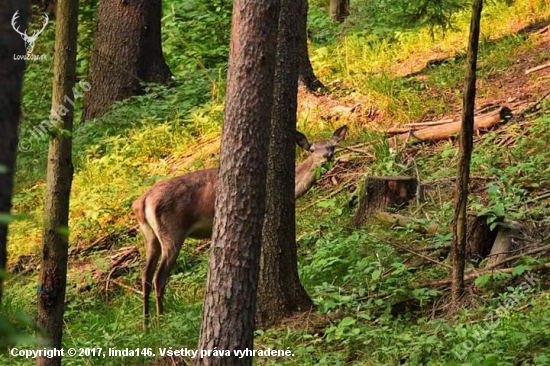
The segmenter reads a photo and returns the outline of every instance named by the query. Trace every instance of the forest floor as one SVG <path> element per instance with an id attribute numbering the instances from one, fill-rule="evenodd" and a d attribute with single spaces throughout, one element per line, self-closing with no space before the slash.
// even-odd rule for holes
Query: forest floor
<path id="1" fill-rule="evenodd" d="M 488 273 L 468 282 L 469 305 L 451 315 L 446 312 L 449 286 L 418 286 L 447 277 L 448 258 L 433 255 L 434 262 L 417 262 L 419 255 L 431 255 L 451 245 L 452 196 L 458 147 L 452 138 L 432 143 L 391 146 L 386 130 L 412 123 L 460 118 L 468 12 L 457 17 L 457 28 L 433 39 L 427 29 L 403 34 L 399 40 L 376 43 L 357 27 L 367 16 L 359 5 L 344 26 L 325 34 L 326 8 L 313 2 L 310 31 L 325 36 L 313 40 L 313 63 L 320 79 L 332 90 L 328 95 L 299 90 L 299 129 L 312 139 L 328 137 L 339 125 L 348 124 L 351 131 L 333 167 L 297 205 L 300 275 L 318 309 L 294 317 L 275 328 L 257 332 L 256 347 L 293 350 L 293 358 L 256 359 L 256 364 L 321 365 L 550 365 L 550 303 L 548 274 L 531 269 L 548 261 L 545 251 L 513 262 L 513 273 Z M 192 75 L 175 73 L 189 82 L 170 90 L 153 86 L 149 94 L 119 104 L 105 117 L 75 131 L 76 169 L 71 207 L 71 249 L 64 344 L 68 347 L 185 347 L 195 349 L 198 337 L 209 242 L 190 240 L 183 249 L 166 292 L 166 315 L 154 321 L 150 334 L 141 330 L 140 274 L 143 262 L 143 245 L 130 212 L 130 203 L 155 181 L 205 167 L 216 166 L 223 109 L 223 77 L 216 77 L 213 69 Z M 526 70 L 550 62 L 550 6 L 542 2 L 534 9 L 527 0 L 508 5 L 496 1 L 487 6 L 480 53 L 477 109 L 507 105 L 519 117 L 476 135 L 472 169 L 471 213 L 521 222 L 526 229 L 525 249 L 537 248 L 550 244 L 550 131 L 549 102 L 540 100 L 550 89 L 550 67 L 526 75 Z M 19 217 L 11 226 L 10 273 L 4 311 L 28 331 L 33 330 L 28 315 L 34 312 L 40 248 L 44 183 L 45 142 L 19 159 L 18 182 L 14 204 Z M 413 202 L 399 213 L 415 220 L 409 225 L 400 226 L 372 220 L 359 229 L 353 223 L 357 199 L 366 176 L 416 176 L 426 188 L 425 200 Z M 153 360 L 145 357 L 116 360 L 93 359 L 65 359 L 67 365 L 136 365 Z M 519 301 L 505 314 L 498 314 L 499 304 L 517 292 L 526 275 L 536 278 L 536 285 L 520 293 Z M 27 361 L 8 359 L 0 353 L 0 364 L 31 364 Z M 468 271 L 480 271 L 486 260 L 469 263 Z M 419 233 L 416 226 L 440 228 L 436 233 Z M 490 330 L 485 325 L 485 317 L 498 313 Z M 28 102 L 27 119 L 40 107 Z M 537 108 L 520 117 L 517 112 L 538 103 Z M 39 75 L 42 70 L 29 69 L 27 78 Z"/>

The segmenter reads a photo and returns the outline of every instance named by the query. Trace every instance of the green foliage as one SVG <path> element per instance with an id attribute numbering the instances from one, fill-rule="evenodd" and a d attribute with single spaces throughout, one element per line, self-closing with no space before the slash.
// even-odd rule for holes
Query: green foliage
<path id="1" fill-rule="evenodd" d="M 413 226 L 395 227 L 371 221 L 361 230 L 350 224 L 354 212 L 349 200 L 358 193 L 344 190 L 331 194 L 318 187 L 298 202 L 299 265 L 301 278 L 318 309 L 300 321 L 257 333 L 256 346 L 282 349 L 291 348 L 295 357 L 265 361 L 273 365 L 375 365 L 548 364 L 549 297 L 533 288 L 520 303 L 532 305 L 527 311 L 511 312 L 460 361 L 452 352 L 479 332 L 478 324 L 512 291 L 512 285 L 541 261 L 529 257 L 515 266 L 511 274 L 490 274 L 476 279 L 481 306 L 464 310 L 453 319 L 435 319 L 432 315 L 445 300 L 444 292 L 411 286 L 448 275 L 443 266 L 411 266 L 411 256 L 395 249 L 392 243 L 415 249 L 443 248 L 451 244 L 452 234 L 444 231 L 430 236 L 415 232 Z M 145 94 L 117 103 L 105 117 L 82 125 L 78 121 L 74 132 L 75 172 L 71 205 L 71 246 L 85 246 L 107 233 L 121 233 L 135 224 L 129 213 L 132 200 L 157 180 L 217 163 L 216 152 L 190 158 L 200 144 L 219 135 L 222 123 L 231 2 L 186 0 L 181 2 L 165 1 L 163 23 L 164 53 L 177 79 L 174 88 L 146 84 Z M 386 122 L 412 122 L 439 117 L 460 106 L 464 61 L 462 54 L 470 11 L 459 11 L 464 2 L 457 0 L 426 1 L 366 0 L 352 1 L 352 15 L 342 26 L 329 19 L 326 0 L 310 2 L 310 38 L 314 66 L 322 81 L 341 80 L 342 90 L 336 90 L 334 96 L 361 100 L 363 106 L 373 106 Z M 197 253 L 195 241 L 187 241 L 165 294 L 166 316 L 154 319 L 149 335 L 141 330 L 141 299 L 132 292 L 111 286 L 107 300 L 103 283 L 98 283 L 96 271 L 109 272 L 109 255 L 102 251 L 83 258 L 72 258 L 67 299 L 64 347 L 196 347 L 207 267 L 208 253 Z M 491 132 L 476 144 L 471 175 L 483 177 L 476 188 L 485 194 L 470 197 L 474 212 L 487 215 L 492 225 L 504 219 L 520 219 L 532 226 L 550 224 L 548 206 L 536 200 L 538 192 L 548 189 L 550 156 L 547 148 L 550 120 L 545 116 L 506 127 L 506 133 L 515 136 L 515 144 L 496 149 L 503 136 L 501 131 Z M 481 45 L 480 81 L 502 77 L 534 44 L 520 35 L 508 35 L 510 26 L 528 19 L 542 20 L 547 4 L 520 0 L 508 4 L 500 1 L 489 2 L 484 13 L 484 39 Z M 20 254 L 40 253 L 47 140 L 19 155 L 13 216 L 0 218 L 10 221 L 10 261 Z M 418 172 L 422 182 L 437 182 L 454 176 L 457 159 L 456 145 L 442 141 L 435 150 L 420 148 L 409 157 L 390 147 L 385 135 L 371 131 L 360 122 L 351 131 L 348 143 L 366 143 L 374 157 L 362 173 L 373 175 L 414 175 Z M 11 277 L 0 323 L 0 335 L 10 344 L 31 344 L 34 329 L 24 314 L 34 313 L 36 277 Z M 51 85 L 50 63 L 29 63 L 25 78 L 23 138 L 48 115 Z M 437 223 L 440 228 L 450 227 L 452 211 L 451 192 L 438 185 L 423 204 L 412 203 L 408 212 L 422 225 Z M 79 78 L 85 78 L 91 46 L 97 0 L 83 1 L 78 60 Z M 395 68 L 410 60 L 417 64 L 442 55 L 452 56 L 423 70 L 420 76 L 400 77 L 410 71 Z M 118 281 L 139 289 L 141 263 L 135 262 Z M 325 121 L 309 119 L 300 123 L 310 134 L 329 134 Z M 86 360 L 89 365 L 141 364 L 150 360 L 144 357 L 130 360 Z M 53 27 L 48 28 L 37 45 L 37 52 L 53 48 Z M 141 245 L 141 239 L 119 234 L 112 247 Z M 536 62 L 545 62 L 550 54 L 541 49 Z M 0 364 L 18 364 L 0 354 Z M 64 359 L 67 365 L 79 365 L 82 359 Z M 481 99 L 491 91 L 479 89 Z M 445 38 L 437 29 L 446 29 Z"/>

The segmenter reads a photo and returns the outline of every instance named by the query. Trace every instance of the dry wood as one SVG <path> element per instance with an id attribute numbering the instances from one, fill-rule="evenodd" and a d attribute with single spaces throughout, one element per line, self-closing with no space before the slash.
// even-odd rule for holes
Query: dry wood
<path id="1" fill-rule="evenodd" d="M 399 140 L 406 141 L 409 143 L 415 143 L 423 141 L 437 141 L 450 138 L 456 135 L 460 132 L 461 122 L 454 122 L 431 127 L 430 127 L 407 133 L 400 134 L 396 136 Z M 502 107 L 492 112 L 476 117 L 474 123 L 474 130 L 477 131 L 484 129 L 489 129 L 512 115 L 512 111 L 507 107 Z"/>
<path id="2" fill-rule="evenodd" d="M 362 226 L 370 215 L 377 211 L 384 210 L 388 208 L 395 209 L 399 209 L 405 207 L 416 194 L 418 182 L 415 178 L 407 177 L 368 177 L 365 182 L 364 187 L 360 195 L 360 203 L 354 219 L 356 227 Z"/>
<path id="3" fill-rule="evenodd" d="M 513 256 L 507 258 L 501 261 L 494 264 L 495 267 L 491 267 L 487 266 L 485 270 L 489 270 L 500 266 L 501 265 L 517 259 L 523 258 L 533 254 L 542 253 L 540 252 L 550 251 L 550 245 L 549 245 L 542 247 L 533 249 L 529 251 Z"/>
<path id="4" fill-rule="evenodd" d="M 531 73 L 539 71 L 550 67 L 550 62 L 548 63 L 534 67 L 525 71 L 525 73 L 526 75 Z"/>
<path id="5" fill-rule="evenodd" d="M 511 250 L 519 247 L 518 238 L 522 237 L 521 236 L 521 232 L 519 227 L 500 226 L 497 236 L 491 249 L 490 256 L 486 264 L 486 268 L 506 268 L 506 262 L 502 262 L 508 257 L 508 254 Z"/>
<path id="6" fill-rule="evenodd" d="M 416 256 L 443 267 L 448 269 L 452 269 L 452 267 L 439 261 L 436 259 L 418 252 L 408 248 L 394 244 L 394 243 L 389 242 L 387 243 L 391 245 L 400 250 L 402 250 L 408 252 Z"/>
<path id="7" fill-rule="evenodd" d="M 454 119 L 443 119 L 443 120 L 427 122 L 410 123 L 401 125 L 401 126 L 391 128 L 385 131 L 389 135 L 405 133 L 418 130 L 425 128 L 423 127 L 437 126 L 454 122 Z"/>

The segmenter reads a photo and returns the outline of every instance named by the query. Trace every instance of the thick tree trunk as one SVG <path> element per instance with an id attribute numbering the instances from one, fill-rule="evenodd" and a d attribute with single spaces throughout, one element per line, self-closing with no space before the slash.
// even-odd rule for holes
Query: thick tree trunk
<path id="1" fill-rule="evenodd" d="M 342 22 L 346 19 L 345 18 L 349 16 L 349 0 L 330 0 L 330 14 L 332 19 L 338 22 Z"/>
<path id="2" fill-rule="evenodd" d="M 262 225 L 264 216 L 268 150 L 273 97 L 276 49 L 279 6 L 279 0 L 252 1 L 235 0 L 233 7 L 233 19 L 226 106 L 217 190 L 216 210 L 199 346 L 200 350 L 253 350 L 257 290 L 259 271 Z M 252 356 L 240 358 L 232 354 L 226 357 L 207 357 L 196 360 L 198 365 L 252 365 Z"/>
<path id="3" fill-rule="evenodd" d="M 82 117 L 84 121 L 99 117 L 108 112 L 114 102 L 142 93 L 142 88 L 140 84 L 145 82 L 168 83 L 171 77 L 171 73 L 165 61 L 162 50 L 161 35 L 161 0 L 138 0 L 130 2 L 110 0 L 103 0 L 99 6 L 98 27 L 94 42 L 94 48 L 90 62 L 89 81 L 92 89 L 86 94 Z"/>
<path id="4" fill-rule="evenodd" d="M 300 282 L 297 264 L 295 203 L 295 145 L 298 79 L 298 61 L 296 52 L 298 44 L 297 31 L 297 20 L 299 16 L 299 3 L 293 0 L 281 0 L 281 10 L 279 16 L 279 29 L 277 51 L 277 62 L 275 76 L 275 89 L 269 150 L 266 205 L 266 212 L 263 227 L 262 247 L 256 319 L 257 327 L 266 329 L 296 311 L 309 309 L 314 305 Z"/>
<path id="5" fill-rule="evenodd" d="M 22 29 L 26 29 L 29 12 L 29 1 L 0 0 L 0 114 L 0 215 L 6 215 L 10 213 L 15 165 L 15 158 L 18 141 L 18 127 L 20 116 L 22 81 L 26 62 L 14 60 L 13 54 L 24 55 L 26 52 L 23 40 L 11 27 L 11 20 L 15 12 L 19 11 L 20 16 L 18 23 Z M 0 304 L 2 300 L 3 288 L 3 281 L 7 260 L 7 250 L 8 218 L 0 218 Z"/>
<path id="6" fill-rule="evenodd" d="M 68 227 L 69 203 L 73 171 L 72 160 L 72 138 L 65 133 L 57 131 L 50 139 L 46 188 L 41 275 L 37 299 L 37 326 L 44 330 L 45 336 L 38 333 L 38 349 L 49 347 L 60 349 L 62 345 L 62 334 L 66 284 L 68 249 Z M 66 97 L 74 101 L 73 88 L 75 84 L 78 13 L 78 0 L 58 0 L 55 45 L 54 84 L 52 102 L 52 114 L 56 115 L 56 111 L 64 111 L 57 114 L 59 118 L 59 128 L 71 132 L 73 125 L 74 104 L 66 102 Z M 38 356 L 36 365 L 61 365 L 61 357 L 47 358 Z"/>
<path id="7" fill-rule="evenodd" d="M 301 6 L 299 10 L 300 17 L 297 19 L 298 29 L 298 52 L 299 82 L 312 91 L 327 91 L 326 87 L 323 84 L 315 75 L 310 61 L 308 49 L 307 23 L 308 15 L 308 0 L 298 0 Z"/>
<path id="8" fill-rule="evenodd" d="M 454 306 L 458 307 L 459 301 L 464 292 L 465 253 L 467 236 L 467 215 L 468 189 L 471 159 L 473 147 L 474 117 L 476 90 L 476 75 L 481 16 L 483 0 L 474 0 L 473 4 L 471 21 L 464 91 L 463 102 L 462 127 L 459 142 L 459 159 L 457 177 L 455 189 L 455 204 L 453 224 L 453 234 L 452 257 L 453 264 L 452 277 L 452 301 Z"/>

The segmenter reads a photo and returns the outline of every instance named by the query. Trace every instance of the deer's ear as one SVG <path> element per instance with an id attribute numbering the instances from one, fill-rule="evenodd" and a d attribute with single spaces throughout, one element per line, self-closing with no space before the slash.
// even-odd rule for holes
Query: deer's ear
<path id="1" fill-rule="evenodd" d="M 296 144 L 303 149 L 308 152 L 311 146 L 307 139 L 307 138 L 305 135 L 298 131 L 296 131 Z"/>
<path id="2" fill-rule="evenodd" d="M 337 144 L 343 140 L 344 140 L 345 137 L 348 130 L 348 129 L 347 125 L 344 125 L 336 130 L 333 135 L 332 141 L 335 143 L 333 144 Z"/>

